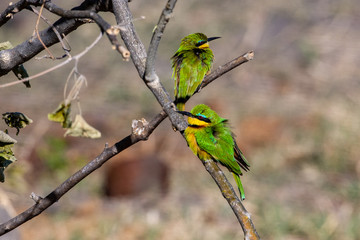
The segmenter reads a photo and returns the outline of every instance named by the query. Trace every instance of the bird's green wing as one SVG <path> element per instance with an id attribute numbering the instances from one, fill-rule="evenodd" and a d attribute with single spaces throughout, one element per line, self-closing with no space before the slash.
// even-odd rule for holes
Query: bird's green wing
<path id="1" fill-rule="evenodd" d="M 172 58 L 173 77 L 175 80 L 175 84 L 174 88 L 175 92 L 175 100 L 180 103 L 185 102 L 188 98 L 192 96 L 198 88 L 202 82 L 206 74 L 210 71 L 213 59 L 213 54 L 211 50 L 196 50 L 198 51 L 190 50 L 181 50 L 179 49 Z"/>
<path id="2" fill-rule="evenodd" d="M 176 98 L 184 98 L 192 96 L 198 87 L 201 83 L 205 75 L 210 69 L 210 64 L 206 64 L 202 63 L 201 59 L 195 55 L 193 51 L 187 51 L 183 53 L 183 58 L 180 65 L 178 70 L 176 82 L 178 87 Z"/>
<path id="3" fill-rule="evenodd" d="M 227 132 L 221 132 L 227 129 L 222 129 L 220 132 L 216 131 L 214 136 L 214 128 L 207 128 L 206 131 L 199 131 L 195 133 L 196 140 L 200 148 L 210 154 L 213 158 L 215 160 L 219 162 L 226 167 L 232 172 L 238 175 L 242 175 L 240 167 L 234 157 L 234 143 L 231 135 L 225 133 Z"/>
<path id="4" fill-rule="evenodd" d="M 201 149 L 205 151 L 211 155 L 213 159 L 219 162 L 223 165 L 228 168 L 228 169 L 233 175 L 239 190 L 241 199 L 244 200 L 245 196 L 244 189 L 240 179 L 240 175 L 242 174 L 240 167 L 238 163 L 234 157 L 234 144 L 230 130 L 227 134 L 226 130 L 224 133 L 216 133 L 221 136 L 215 136 L 210 132 L 204 133 L 204 131 L 200 131 L 195 133 L 197 143 Z M 229 141 L 228 135 L 231 137 Z"/>

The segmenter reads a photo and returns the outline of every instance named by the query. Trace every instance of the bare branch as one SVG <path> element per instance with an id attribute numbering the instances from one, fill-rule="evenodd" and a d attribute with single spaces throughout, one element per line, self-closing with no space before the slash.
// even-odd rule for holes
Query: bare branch
<path id="1" fill-rule="evenodd" d="M 150 81 L 153 79 L 152 75 L 155 74 L 155 67 L 154 69 L 156 55 L 158 47 L 159 44 L 164 31 L 167 24 L 170 19 L 173 9 L 174 8 L 177 1 L 178 0 L 169 0 L 166 5 L 155 28 L 150 44 L 148 51 L 148 55 L 145 68 L 145 79 L 146 81 Z"/>
<path id="2" fill-rule="evenodd" d="M 65 52 L 65 54 L 63 56 L 55 58 L 57 59 L 61 59 L 67 56 L 71 57 L 69 52 L 71 51 L 71 47 L 69 46 L 68 42 L 66 42 L 69 47 L 66 46 L 61 35 L 60 34 L 50 21 L 39 13 L 34 7 L 30 6 L 30 10 L 37 15 L 39 15 L 43 21 L 47 23 L 52 29 L 58 38 L 59 41 L 62 46 L 62 47 Z"/>
<path id="3" fill-rule="evenodd" d="M 78 183 L 83 179 L 94 171 L 99 168 L 109 159 L 138 141 L 135 136 L 130 135 L 121 141 L 109 148 L 105 148 L 103 152 L 97 157 L 73 175 L 60 185 L 52 192 L 44 198 L 38 197 L 36 203 L 31 207 L 17 216 L 13 218 L 7 222 L 0 225 L 0 236 L 10 231 L 29 220 L 35 217 L 41 213 L 46 209 L 57 201 L 66 193 Z"/>
<path id="4" fill-rule="evenodd" d="M 234 190 L 224 174 L 218 166 L 213 160 L 208 160 L 203 163 L 206 169 L 212 177 L 217 184 L 221 191 L 224 197 L 228 202 L 233 211 L 237 218 L 244 232 L 244 239 L 249 240 L 256 240 L 261 239 L 257 232 L 249 214 L 237 196 Z"/>
<path id="5" fill-rule="evenodd" d="M 126 46 L 131 53 L 131 56 L 135 66 L 138 71 L 139 75 L 143 80 L 147 86 L 152 92 L 169 117 L 174 127 L 180 131 L 184 130 L 187 126 L 182 115 L 178 114 L 169 94 L 163 86 L 157 75 L 154 71 L 150 74 L 145 75 L 145 68 L 147 59 L 145 49 L 143 43 L 140 41 L 132 23 L 132 15 L 130 11 L 126 0 L 113 0 L 113 7 L 115 16 L 118 24 L 124 26 L 126 30 L 121 32 L 121 34 Z M 160 18 L 159 22 L 160 28 L 154 32 L 155 37 L 152 38 L 151 50 L 148 51 L 153 55 L 148 66 L 150 66 L 154 63 L 156 49 L 162 33 L 168 21 L 168 13 L 172 11 L 172 9 L 175 5 L 176 1 L 172 0 L 169 0 Z M 148 69 L 151 70 L 152 67 Z M 151 74 L 151 79 L 149 78 Z"/>
<path id="6" fill-rule="evenodd" d="M 33 58 L 37 54 L 43 50 L 44 48 L 40 42 L 36 37 L 31 37 L 30 39 L 18 45 L 12 49 L 0 51 L 0 76 L 5 75 L 15 67 Z M 62 17 L 54 23 L 52 27 L 39 32 L 40 37 L 46 46 L 49 47 L 60 41 L 52 28 L 56 28 L 61 35 L 64 36 L 75 30 L 82 25 L 86 23 L 78 18 L 68 18 Z M 100 0 L 96 1 L 92 0 L 85 0 L 82 4 L 70 11 L 82 11 L 95 13 L 99 11 L 112 11 L 111 3 L 109 4 L 108 0 Z M 20 6 L 19 10 L 25 9 L 28 5 L 41 6 L 42 0 L 23 0 L 13 5 Z M 13 7 L 9 6 L 5 11 L 6 12 L 12 11 Z M 5 23 L 6 17 L 3 23 L 1 18 L 4 14 L 2 13 L 0 17 L 0 24 Z M 48 6 L 46 1 L 45 7 L 49 7 L 54 5 Z M 26 6 L 22 5 L 26 3 Z"/>
<path id="7" fill-rule="evenodd" d="M 112 4 L 117 24 L 123 27 L 125 31 L 120 31 L 120 34 L 124 42 L 126 47 L 130 52 L 132 60 L 140 76 L 142 79 L 145 71 L 146 53 L 144 44 L 141 41 L 135 30 L 133 23 L 133 16 L 129 10 L 128 5 L 126 0 L 112 0 Z"/>
<path id="8" fill-rule="evenodd" d="M 26 2 L 26 0 L 22 0 L 14 4 L 11 2 L 6 10 L 0 14 L 0 27 L 6 23 L 8 21 L 13 18 L 13 15 L 19 12 L 24 9 L 28 5 Z"/>
<path id="9" fill-rule="evenodd" d="M 65 10 L 59 7 L 53 3 L 51 2 L 45 2 L 44 7 L 49 11 L 55 14 L 65 18 L 70 18 L 74 19 L 79 18 L 89 18 L 95 21 L 102 31 L 106 33 L 109 39 L 115 50 L 119 51 L 120 55 L 121 53 L 123 57 L 126 61 L 129 57 L 129 52 L 124 50 L 124 49 L 120 44 L 117 39 L 116 35 L 117 35 L 118 31 L 102 18 L 100 15 L 93 11 L 83 10 Z"/>
<path id="10" fill-rule="evenodd" d="M 200 89 L 206 86 L 213 81 L 224 74 L 228 72 L 234 68 L 240 65 L 253 59 L 254 57 L 254 52 L 252 51 L 250 51 L 246 53 L 219 67 L 215 70 L 205 77 L 201 85 Z"/>
<path id="11" fill-rule="evenodd" d="M 48 53 L 51 58 L 51 59 L 55 59 L 55 58 L 51 52 L 46 46 L 43 42 L 39 34 L 38 26 L 40 21 L 41 15 L 42 17 L 42 13 L 44 6 L 44 2 L 41 6 L 38 16 L 36 23 L 35 30 L 37 37 L 40 42 L 43 46 L 44 48 Z"/>
<path id="12" fill-rule="evenodd" d="M 23 82 L 35 79 L 46 74 L 55 70 L 69 63 L 74 60 L 77 61 L 83 56 L 92 48 L 98 43 L 103 35 L 101 32 L 99 35 L 91 45 L 87 47 L 81 52 L 73 57 L 69 58 L 66 60 L 44 71 L 26 78 L 24 78 L 18 81 L 15 81 L 8 83 L 0 85 L 0 88 L 3 88 L 18 84 L 22 82 Z"/>

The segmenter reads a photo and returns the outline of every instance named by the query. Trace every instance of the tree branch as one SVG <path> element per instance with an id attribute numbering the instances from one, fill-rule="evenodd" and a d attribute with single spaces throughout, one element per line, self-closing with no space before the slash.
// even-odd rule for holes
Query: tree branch
<path id="1" fill-rule="evenodd" d="M 6 10 L 0 14 L 0 27 L 6 23 L 8 21 L 13 18 L 14 14 L 15 14 L 21 11 L 28 6 L 26 0 L 22 0 L 14 4 L 11 2 Z"/>
<path id="2" fill-rule="evenodd" d="M 206 169 L 212 177 L 220 189 L 222 193 L 224 198 L 228 201 L 228 203 L 232 209 L 238 220 L 243 230 L 244 234 L 244 239 L 249 240 L 259 240 L 260 238 L 251 219 L 249 212 L 245 208 L 236 194 L 233 188 L 222 171 L 218 166 L 213 160 L 208 160 L 203 163 Z"/>
<path id="3" fill-rule="evenodd" d="M 56 202 L 67 192 L 83 179 L 91 173 L 102 166 L 109 159 L 130 146 L 139 141 L 137 138 L 132 135 L 130 135 L 125 138 L 111 147 L 109 148 L 105 148 L 103 152 L 97 157 L 73 175 L 60 185 L 52 192 L 44 198 L 39 198 L 39 200 L 31 207 L 17 216 L 4 223 L 0 225 L 0 236 L 10 231 L 29 220 L 35 217 L 41 213 L 50 206 Z"/>
<path id="4" fill-rule="evenodd" d="M 79 18 L 89 18 L 95 21 L 102 31 L 106 33 L 108 38 L 113 46 L 123 57 L 126 61 L 130 57 L 130 53 L 125 48 L 121 47 L 121 46 L 116 37 L 120 30 L 117 28 L 112 26 L 107 22 L 98 14 L 95 12 L 91 10 L 65 10 L 59 7 L 53 3 L 51 2 L 45 2 L 44 7 L 49 11 L 59 16 L 66 18 L 74 19 Z"/>
<path id="5" fill-rule="evenodd" d="M 31 59 L 44 49 L 44 48 L 38 38 L 33 36 L 33 37 L 18 45 L 12 49 L 0 51 L 0 76 L 5 75 L 15 67 Z M 60 35 L 67 35 L 85 23 L 85 22 L 78 19 L 62 17 L 53 24 L 54 25 L 38 33 L 39 35 L 45 45 L 49 47 L 60 41 L 52 28 L 55 27 Z M 112 7 L 107 0 L 85 0 L 83 3 L 69 11 L 70 12 L 74 11 L 76 13 L 83 12 L 83 17 L 94 18 L 100 23 L 105 30 L 109 29 L 107 25 L 100 19 L 94 14 L 90 14 L 100 11 L 112 11 Z M 17 3 L 8 7 L 0 16 L 0 26 L 7 22 L 6 13 L 25 9 L 31 5 L 40 7 L 43 2 L 42 0 L 22 0 Z M 45 7 L 47 5 L 50 10 L 54 6 L 50 2 L 46 2 Z M 115 41 L 116 50 L 122 52 L 123 48 L 119 47 Z M 109 32 L 107 31 L 108 37 L 113 34 L 112 27 Z M 124 52 L 126 57 L 128 57 L 128 53 Z M 57 8 L 60 14 L 62 12 Z"/>
<path id="6" fill-rule="evenodd" d="M 148 55 L 145 68 L 145 80 L 150 82 L 153 78 L 151 75 L 155 74 L 155 60 L 159 44 L 164 31 L 166 26 L 168 22 L 169 21 L 177 0 L 169 0 L 161 15 L 153 33 L 152 37 L 148 51 Z"/>
<path id="7" fill-rule="evenodd" d="M 205 87 L 212 82 L 221 76 L 233 69 L 253 59 L 254 55 L 254 51 L 250 51 L 240 56 L 225 64 L 220 66 L 216 69 L 211 72 L 210 74 L 205 77 L 202 83 L 201 88 L 201 89 Z M 156 117 L 161 118 L 161 122 L 162 121 L 167 117 L 167 115 L 163 109 Z M 185 104 L 186 102 L 190 99 L 185 99 Z M 199 91 L 198 91 L 193 94 L 195 94 L 199 93 Z"/>
<path id="8" fill-rule="evenodd" d="M 66 46 L 61 35 L 60 34 L 50 21 L 39 13 L 33 6 L 32 7 L 31 5 L 29 10 L 33 12 L 35 14 L 39 16 L 46 24 L 50 26 L 58 38 L 59 41 L 62 47 L 65 52 L 65 54 L 63 56 L 55 58 L 57 59 L 61 59 L 67 56 L 71 57 L 70 53 L 69 52 L 71 51 L 71 47 L 70 46 L 68 47 Z"/>
<path id="9" fill-rule="evenodd" d="M 74 60 L 76 65 L 76 62 L 82 57 L 91 49 L 98 43 L 103 35 L 102 31 L 92 44 L 85 48 L 85 50 L 70 58 L 68 58 L 62 62 L 50 68 L 26 78 L 24 78 L 20 80 L 15 81 L 4 84 L 0 84 L 0 88 L 3 88 L 18 84 L 19 84 L 22 82 L 23 82 L 35 79 L 48 73 L 60 68 L 65 65 L 73 61 Z"/>
<path id="10" fill-rule="evenodd" d="M 113 11 L 115 15 L 116 21 L 118 25 L 123 27 L 125 31 L 121 31 L 120 34 L 124 42 L 126 47 L 130 52 L 131 58 L 137 70 L 140 77 L 143 78 L 144 72 L 145 72 L 146 52 L 144 44 L 141 41 L 135 30 L 135 28 L 132 22 L 133 20 L 132 14 L 129 10 L 127 1 L 125 0 L 118 1 L 112 0 Z"/>
<path id="11" fill-rule="evenodd" d="M 125 30 L 120 33 L 127 47 L 131 53 L 132 60 L 140 76 L 146 85 L 152 92 L 162 107 L 169 117 L 173 125 L 177 130 L 182 131 L 186 128 L 187 125 L 182 115 L 176 113 L 175 107 L 168 93 L 163 86 L 155 72 L 151 66 L 154 64 L 155 53 L 163 31 L 168 21 L 167 13 L 172 12 L 172 8 L 175 6 L 176 0 L 169 0 L 161 16 L 156 29 L 155 29 L 149 51 L 153 56 L 150 57 L 150 62 L 147 63 L 147 57 L 144 45 L 139 38 L 132 23 L 132 15 L 130 11 L 126 0 L 113 0 L 113 9 L 118 25 L 124 26 Z M 145 73 L 146 66 L 151 68 L 147 68 Z M 152 79 L 148 79 L 150 75 Z"/>
<path id="12" fill-rule="evenodd" d="M 211 72 L 210 74 L 205 77 L 201 85 L 200 89 L 205 87 L 213 81 L 219 77 L 235 68 L 240 65 L 253 59 L 254 57 L 254 52 L 252 51 L 250 51 L 246 53 L 221 66 L 220 66 L 216 69 L 212 71 Z"/>

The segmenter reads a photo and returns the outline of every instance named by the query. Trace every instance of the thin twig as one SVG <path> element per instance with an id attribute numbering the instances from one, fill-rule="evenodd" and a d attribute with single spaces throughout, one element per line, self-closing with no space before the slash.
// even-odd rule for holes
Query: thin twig
<path id="1" fill-rule="evenodd" d="M 0 14 L 0 27 L 8 21 L 13 18 L 13 15 L 23 10 L 27 5 L 27 4 L 26 0 L 22 0 L 18 2 L 14 4 L 15 3 L 10 2 L 8 7 L 5 11 Z"/>
<path id="2" fill-rule="evenodd" d="M 54 59 L 55 58 L 51 52 L 46 46 L 42 40 L 39 33 L 38 27 L 44 6 L 45 2 L 41 5 L 40 9 L 36 23 L 35 28 L 35 32 L 37 36 L 38 39 L 43 46 L 44 48 L 48 53 L 51 59 Z"/>
<path id="3" fill-rule="evenodd" d="M 250 51 L 246 53 L 219 67 L 211 72 L 210 74 L 205 77 L 201 85 L 201 87 L 200 89 L 206 86 L 217 78 L 221 76 L 234 68 L 240 65 L 253 59 L 254 57 L 254 51 Z"/>
<path id="4" fill-rule="evenodd" d="M 63 40 L 63 38 L 57 30 L 50 21 L 39 13 L 34 7 L 30 6 L 29 10 L 35 14 L 40 16 L 42 20 L 50 26 L 56 35 L 62 47 L 66 54 L 60 57 L 56 57 L 56 59 L 62 59 L 67 56 L 70 57 L 72 56 L 70 54 L 71 48 L 68 42 L 66 41 L 68 48 L 65 44 Z M 65 36 L 64 39 L 66 40 Z M 38 59 L 40 59 L 39 57 Z"/>
<path id="5" fill-rule="evenodd" d="M 0 51 L 0 77 L 6 74 L 15 67 L 31 59 L 44 49 L 38 38 L 31 37 L 31 38 L 16 46 L 12 49 Z M 41 6 L 44 0 L 20 0 L 0 13 L 0 27 L 10 19 L 12 15 L 29 7 L 30 6 Z M 80 4 L 72 9 L 80 12 L 95 13 L 99 11 L 112 12 L 112 6 L 109 0 L 85 0 Z M 73 18 L 62 17 L 52 25 L 57 29 L 61 36 L 67 35 L 78 28 L 80 26 L 89 22 L 81 21 L 81 17 L 77 17 Z M 51 27 L 44 30 L 39 33 L 46 46 L 49 47 L 60 41 L 54 31 L 51 31 L 52 27 Z M 120 51 L 125 58 L 128 58 L 128 51 L 120 45 L 120 47 L 116 47 L 116 50 Z M 51 1 L 46 1 L 45 6 Z"/>
<path id="6" fill-rule="evenodd" d="M 145 80 L 150 81 L 152 80 L 152 76 L 155 72 L 155 61 L 156 55 L 160 41 L 166 26 L 168 22 L 169 21 L 177 0 L 169 0 L 166 5 L 166 6 L 163 11 L 153 33 L 150 43 L 148 51 L 147 58 L 145 66 Z"/>
<path id="7" fill-rule="evenodd" d="M 113 49 L 117 50 L 122 56 L 125 60 L 128 60 L 130 56 L 130 52 L 123 47 L 121 45 L 118 41 L 116 36 L 120 30 L 118 27 L 112 26 L 101 17 L 100 15 L 93 11 L 79 10 L 65 10 L 59 7 L 53 3 L 49 1 L 44 3 L 44 7 L 49 11 L 59 16 L 67 18 L 88 18 L 94 20 L 103 32 L 105 32 L 112 45 L 113 45 Z"/>

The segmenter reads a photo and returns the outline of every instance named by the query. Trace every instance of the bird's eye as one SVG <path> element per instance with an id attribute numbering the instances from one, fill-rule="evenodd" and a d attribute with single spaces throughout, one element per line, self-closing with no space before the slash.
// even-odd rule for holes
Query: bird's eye
<path id="1" fill-rule="evenodd" d="M 197 118 L 202 121 L 209 123 L 211 123 L 210 119 L 202 115 L 198 114 L 197 116 L 196 114 L 196 118 Z"/>

